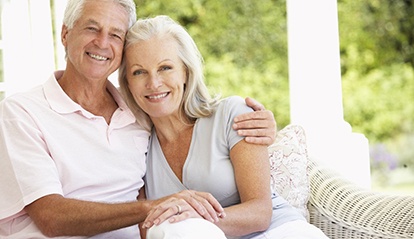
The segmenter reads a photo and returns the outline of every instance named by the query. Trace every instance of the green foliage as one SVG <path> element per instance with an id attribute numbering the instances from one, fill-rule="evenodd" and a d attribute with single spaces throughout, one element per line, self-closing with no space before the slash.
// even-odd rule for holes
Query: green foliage
<path id="1" fill-rule="evenodd" d="M 211 57 L 206 60 L 206 83 L 210 86 L 211 92 L 219 93 L 224 97 L 237 94 L 243 97 L 252 97 L 258 100 L 274 113 L 280 128 L 282 124 L 286 125 L 289 121 L 289 98 L 288 81 L 282 80 L 284 76 L 278 68 L 277 62 L 268 62 L 269 67 L 267 67 L 268 70 L 263 72 L 258 68 L 252 65 L 248 65 L 242 68 L 241 69 L 229 55 L 224 55 L 220 58 Z"/>
<path id="2" fill-rule="evenodd" d="M 343 0 L 338 2 L 340 29 L 343 90 L 345 119 L 358 131 L 363 132 L 373 143 L 396 137 L 401 134 L 413 133 L 414 122 L 413 118 L 414 112 L 414 80 L 413 70 L 414 62 L 414 31 L 412 31 L 414 24 L 414 7 L 411 1 L 397 1 L 379 0 L 359 1 Z"/>
<path id="3" fill-rule="evenodd" d="M 381 0 L 354 1 L 349 0 L 340 0 L 338 3 L 340 30 L 342 75 L 343 84 L 344 114 L 346 120 L 353 126 L 353 130 L 365 134 L 373 147 L 381 141 L 398 160 L 398 169 L 385 171 L 380 168 L 373 168 L 374 179 L 380 181 L 376 176 L 381 175 L 384 185 L 394 186 L 392 178 L 398 177 L 402 171 L 414 171 L 414 88 L 414 8 L 412 0 L 397 1 Z M 376 155 L 371 154 L 372 163 L 379 159 Z"/>
<path id="4" fill-rule="evenodd" d="M 394 64 L 393 65 L 385 66 L 380 69 L 375 69 L 366 74 L 362 74 L 357 70 L 349 70 L 343 77 L 343 83 L 344 107 L 345 119 L 352 124 L 355 131 L 363 132 L 369 138 L 371 142 L 382 141 L 392 138 L 401 134 L 406 134 L 413 131 L 414 97 L 414 70 L 409 64 Z"/>
<path id="5" fill-rule="evenodd" d="M 414 66 L 414 33 L 413 29 L 414 23 L 414 8 L 412 0 L 399 1 L 379 0 L 358 1 L 346 0 L 338 1 L 338 7 L 340 27 L 341 53 L 341 57 L 343 61 L 343 73 L 353 68 L 357 63 L 362 73 L 366 73 L 370 70 L 378 68 L 384 65 L 396 63 L 408 63 Z M 350 50 L 357 50 L 363 58 L 356 61 L 347 57 Z M 362 65 L 360 60 L 363 61 Z"/>

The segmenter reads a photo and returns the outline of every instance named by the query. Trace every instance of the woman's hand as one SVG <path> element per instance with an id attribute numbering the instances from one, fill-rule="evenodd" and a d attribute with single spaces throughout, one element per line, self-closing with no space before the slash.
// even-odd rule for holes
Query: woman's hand
<path id="1" fill-rule="evenodd" d="M 273 114 L 270 110 L 266 110 L 262 104 L 252 98 L 246 97 L 246 105 L 250 107 L 256 111 L 237 116 L 234 120 L 233 129 L 237 130 L 238 134 L 245 137 L 246 142 L 255 144 L 268 145 L 273 144 L 276 137 L 277 125 Z"/>
<path id="2" fill-rule="evenodd" d="M 217 222 L 221 218 L 225 217 L 224 210 L 216 199 L 209 193 L 193 191 L 194 190 L 185 190 L 160 200 L 163 201 L 157 205 L 149 212 L 147 217 L 143 224 L 143 228 L 149 228 L 154 225 L 158 225 L 167 220 L 172 223 L 182 221 L 188 218 L 203 218 L 212 222 Z"/>

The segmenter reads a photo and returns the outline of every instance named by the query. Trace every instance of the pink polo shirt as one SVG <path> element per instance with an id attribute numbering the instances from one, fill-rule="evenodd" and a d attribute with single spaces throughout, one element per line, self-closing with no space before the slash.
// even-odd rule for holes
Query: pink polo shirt
<path id="1" fill-rule="evenodd" d="M 140 188 L 144 185 L 143 178 L 146 169 L 145 154 L 147 149 L 149 133 L 136 124 L 135 118 L 124 102 L 116 88 L 108 81 L 107 89 L 113 96 L 119 107 L 113 115 L 109 126 L 103 117 L 94 115 L 84 109 L 68 97 L 61 88 L 56 80 L 62 76 L 63 72 L 58 71 L 43 85 L 25 93 L 20 93 L 3 100 L 0 105 L 0 239 L 5 237 L 16 238 L 45 238 L 23 210 L 25 206 L 44 196 L 52 194 L 59 194 L 69 198 L 112 203 L 134 201 Z M 95 238 L 139 238 L 139 233 L 137 225 L 127 228 L 100 235 Z"/>

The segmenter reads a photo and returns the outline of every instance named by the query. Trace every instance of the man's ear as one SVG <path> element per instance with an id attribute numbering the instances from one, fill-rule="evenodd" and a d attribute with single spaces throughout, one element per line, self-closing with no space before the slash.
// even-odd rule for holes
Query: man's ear
<path id="1" fill-rule="evenodd" d="M 66 48 L 67 41 L 68 27 L 66 25 L 62 25 L 61 36 L 61 40 L 64 47 Z"/>

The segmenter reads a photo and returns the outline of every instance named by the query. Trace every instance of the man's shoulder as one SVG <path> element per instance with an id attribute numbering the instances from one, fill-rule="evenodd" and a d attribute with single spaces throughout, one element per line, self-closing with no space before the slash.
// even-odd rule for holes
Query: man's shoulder
<path id="1" fill-rule="evenodd" d="M 1 101 L 0 102 L 0 111 L 2 116 L 5 117 L 6 114 L 15 112 L 14 113 L 26 111 L 31 111 L 29 110 L 37 107 L 35 105 L 40 103 L 42 98 L 44 99 L 43 91 L 41 85 L 30 90 L 22 92 L 15 93 L 7 97 Z"/>

